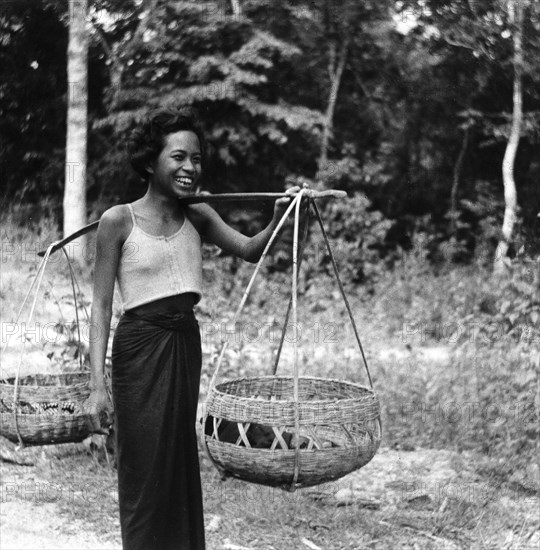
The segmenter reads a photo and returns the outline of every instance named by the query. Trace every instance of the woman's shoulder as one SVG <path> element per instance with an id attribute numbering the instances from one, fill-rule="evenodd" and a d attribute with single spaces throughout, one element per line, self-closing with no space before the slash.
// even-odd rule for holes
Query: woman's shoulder
<path id="1" fill-rule="evenodd" d="M 186 207 L 186 214 L 190 221 L 200 234 L 203 235 L 205 234 L 208 222 L 214 215 L 217 215 L 216 211 L 209 205 L 205 203 L 200 203 L 196 204 L 193 204 Z"/>
<path id="2" fill-rule="evenodd" d="M 124 240 L 126 239 L 131 229 L 132 224 L 130 211 L 127 204 L 123 204 L 121 205 L 116 205 L 106 210 L 101 216 L 98 230 L 116 239 L 118 238 Z"/>

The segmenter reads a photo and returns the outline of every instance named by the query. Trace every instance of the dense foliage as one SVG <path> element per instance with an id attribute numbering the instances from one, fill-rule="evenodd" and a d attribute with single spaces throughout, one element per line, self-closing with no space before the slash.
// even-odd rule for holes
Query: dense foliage
<path id="1" fill-rule="evenodd" d="M 470 2 L 444 1 L 355 2 L 336 0 L 284 3 L 267 0 L 242 0 L 240 14 L 233 14 L 231 2 L 183 2 L 167 0 L 95 0 L 89 4 L 88 26 L 91 37 L 89 97 L 90 121 L 88 195 L 92 220 L 110 204 L 135 198 L 145 190 L 125 161 L 124 143 L 127 133 L 148 109 L 163 104 L 191 103 L 201 109 L 211 147 L 204 185 L 212 191 L 282 190 L 287 181 L 305 180 L 316 186 L 341 188 L 358 195 L 358 209 L 343 205 L 350 226 L 346 240 L 352 255 L 373 240 L 387 250 L 412 247 L 415 232 L 427 233 L 432 260 L 441 259 L 440 249 L 452 250 L 451 261 L 466 261 L 495 247 L 502 215 L 501 161 L 509 131 L 512 106 L 511 23 L 503 1 L 491 0 Z M 0 193 L 8 203 L 36 204 L 44 193 L 59 206 L 62 190 L 65 132 L 67 26 L 74 3 L 57 0 L 3 2 L 0 14 L 0 99 L 2 151 Z M 535 61 L 540 53 L 540 20 L 537 2 L 528 2 L 525 35 L 524 100 L 525 120 L 515 169 L 520 213 L 517 237 L 532 245 L 538 232 L 539 186 L 540 71 Z M 254 209 L 250 214 L 228 213 L 248 230 L 257 229 L 262 212 Z M 323 132 L 331 120 L 325 166 L 320 165 Z M 349 218 L 372 215 L 386 222 L 374 223 L 371 236 L 362 220 Z M 344 62 L 336 97 L 331 97 L 340 60 Z M 359 256 L 351 264 L 351 280 L 361 280 L 355 261 L 362 261 Z"/>

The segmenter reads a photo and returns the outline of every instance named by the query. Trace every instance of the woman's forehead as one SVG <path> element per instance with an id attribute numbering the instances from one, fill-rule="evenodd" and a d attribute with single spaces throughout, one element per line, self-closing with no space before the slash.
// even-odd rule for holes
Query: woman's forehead
<path id="1" fill-rule="evenodd" d="M 171 151 L 177 149 L 189 152 L 200 152 L 200 145 L 198 137 L 194 132 L 187 130 L 182 130 L 174 133 L 166 134 L 164 142 L 164 149 Z"/>

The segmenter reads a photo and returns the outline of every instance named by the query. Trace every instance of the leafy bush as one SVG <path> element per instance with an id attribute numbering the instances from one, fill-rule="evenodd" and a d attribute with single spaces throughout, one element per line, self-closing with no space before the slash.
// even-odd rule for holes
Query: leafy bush
<path id="1" fill-rule="evenodd" d="M 334 255 L 344 282 L 351 283 L 372 283 L 382 276 L 386 269 L 384 243 L 386 235 L 391 226 L 391 221 L 385 218 L 381 212 L 371 209 L 371 203 L 365 195 L 357 193 L 351 196 L 345 201 L 328 201 L 321 213 L 331 246 Z M 315 224 L 310 242 L 311 248 L 311 253 L 306 259 L 307 278 L 311 278 L 323 273 L 332 273 L 332 268 L 330 258 L 326 250 L 324 241 L 319 228 Z"/>

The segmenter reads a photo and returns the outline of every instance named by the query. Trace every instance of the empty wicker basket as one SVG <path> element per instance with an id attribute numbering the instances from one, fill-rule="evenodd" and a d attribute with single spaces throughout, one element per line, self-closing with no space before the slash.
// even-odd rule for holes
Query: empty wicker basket
<path id="1" fill-rule="evenodd" d="M 310 197 L 328 248 L 338 283 L 347 307 L 369 380 L 370 388 L 358 384 L 332 379 L 298 376 L 297 345 L 295 340 L 295 353 L 294 376 L 260 376 L 215 383 L 228 341 L 224 342 L 210 386 L 203 421 L 202 439 L 209 457 L 223 477 L 231 476 L 247 481 L 292 490 L 335 480 L 363 466 L 373 458 L 381 442 L 380 402 L 372 387 L 372 382 L 353 318 L 316 204 Z M 267 252 L 289 212 L 296 206 L 295 227 L 293 249 L 293 290 L 284 326 L 285 330 L 292 305 L 294 324 L 296 319 L 298 252 L 298 222 L 302 191 L 290 206 L 273 235 L 254 272 L 233 320 L 234 325 L 246 300 L 256 275 Z M 284 338 L 283 334 L 274 369 L 275 374 Z M 307 219 L 303 242 L 307 236 Z M 265 440 L 263 445 L 259 445 L 261 437 Z"/>

